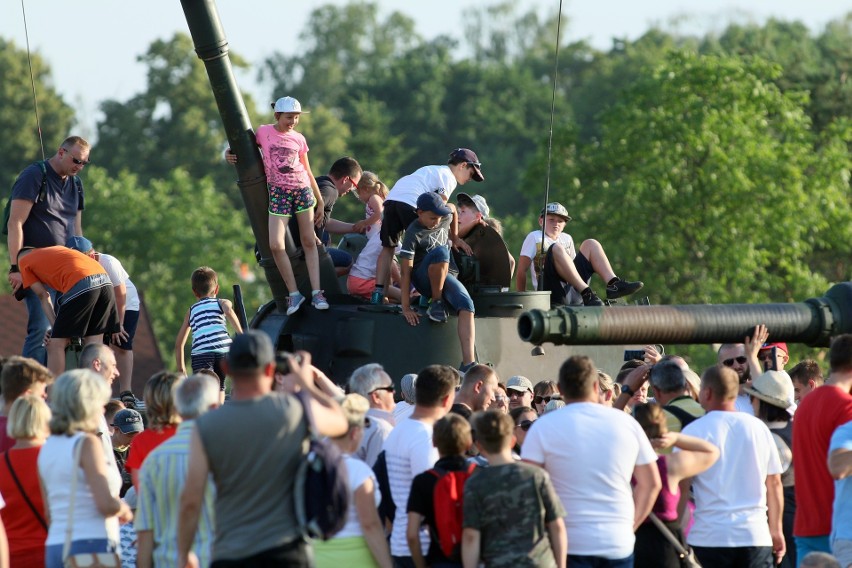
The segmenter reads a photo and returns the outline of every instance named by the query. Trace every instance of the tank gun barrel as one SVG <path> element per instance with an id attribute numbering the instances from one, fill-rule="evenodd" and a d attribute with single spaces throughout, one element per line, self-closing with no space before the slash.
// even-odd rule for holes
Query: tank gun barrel
<path id="1" fill-rule="evenodd" d="M 803 343 L 813 346 L 827 346 L 832 336 L 852 332 L 852 282 L 844 282 L 831 287 L 823 297 L 810 299 L 799 303 L 708 305 L 636 306 L 596 307 L 564 307 L 548 310 L 530 310 L 520 315 L 518 322 L 518 331 L 522 340 L 538 345 L 549 343 L 557 345 L 602 345 L 668 343 L 673 344 L 698 344 L 740 342 L 752 333 L 755 325 L 764 324 L 769 328 L 772 340 Z"/>

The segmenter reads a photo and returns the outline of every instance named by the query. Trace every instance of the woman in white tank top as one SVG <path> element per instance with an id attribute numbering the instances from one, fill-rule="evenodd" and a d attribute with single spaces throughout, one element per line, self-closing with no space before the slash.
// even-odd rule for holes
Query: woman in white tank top
<path id="1" fill-rule="evenodd" d="M 110 390 L 105 380 L 90 370 L 79 369 L 67 372 L 59 376 L 51 391 L 51 405 L 53 414 L 50 424 L 51 434 L 39 455 L 38 468 L 41 487 L 48 514 L 49 529 L 46 544 L 46 568 L 61 568 L 63 563 L 63 551 L 69 519 L 69 512 L 73 506 L 70 554 L 89 552 L 117 552 L 119 537 L 119 524 L 130 520 L 133 516 L 127 505 L 118 498 L 121 480 L 116 467 L 109 468 L 103 445 L 96 435 L 105 406 L 110 396 Z M 79 467 L 75 462 L 75 450 L 79 445 Z M 72 498 L 72 483 L 75 488 Z"/>

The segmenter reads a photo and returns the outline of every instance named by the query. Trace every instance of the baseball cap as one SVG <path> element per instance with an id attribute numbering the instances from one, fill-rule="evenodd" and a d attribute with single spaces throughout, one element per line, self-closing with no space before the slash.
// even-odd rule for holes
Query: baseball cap
<path id="1" fill-rule="evenodd" d="M 523 376 L 516 375 L 509 378 L 505 388 L 521 391 L 527 391 L 533 392 L 533 386 L 531 381 L 527 378 Z"/>
<path id="2" fill-rule="evenodd" d="M 311 111 L 302 110 L 300 102 L 296 99 L 290 96 L 286 96 L 278 99 L 275 103 L 272 103 L 273 112 L 279 112 L 308 113 Z"/>
<path id="3" fill-rule="evenodd" d="M 420 195 L 417 200 L 417 209 L 432 212 L 442 216 L 450 215 L 452 211 L 445 203 L 439 194 L 432 192 L 428 192 Z"/>
<path id="4" fill-rule="evenodd" d="M 543 217 L 545 214 L 558 216 L 564 218 L 567 223 L 573 219 L 568 215 L 567 209 L 561 204 L 557 202 L 551 202 L 546 205 L 546 207 L 541 210 L 540 217 Z"/>
<path id="5" fill-rule="evenodd" d="M 228 368 L 232 371 L 250 371 L 262 369 L 275 361 L 273 345 L 268 335 L 260 330 L 250 329 L 244 333 L 236 335 L 232 342 L 227 357 Z"/>
<path id="6" fill-rule="evenodd" d="M 83 253 L 87 253 L 93 250 L 93 246 L 90 240 L 82 236 L 70 236 L 66 241 L 65 245 L 66 247 Z"/>
<path id="7" fill-rule="evenodd" d="M 783 371 L 770 370 L 763 373 L 753 380 L 752 385 L 744 387 L 743 390 L 749 394 L 774 406 L 784 409 L 786 409 L 790 406 L 794 388 L 791 379 L 787 373 Z"/>
<path id="8" fill-rule="evenodd" d="M 470 164 L 473 168 L 474 172 L 471 177 L 475 181 L 479 182 L 484 181 L 484 176 L 481 171 L 481 163 L 476 155 L 472 150 L 465 148 L 457 148 L 451 152 L 448 162 L 450 164 L 465 163 Z"/>
<path id="9" fill-rule="evenodd" d="M 488 218 L 490 210 L 484 197 L 477 195 L 470 196 L 468 193 L 459 193 L 456 198 L 457 203 L 461 205 L 470 205 L 476 208 L 482 216 L 484 218 Z"/>
<path id="10" fill-rule="evenodd" d="M 122 409 L 114 415 L 112 426 L 116 427 L 124 434 L 138 433 L 144 431 L 143 419 L 140 413 L 133 409 Z"/>
<path id="11" fill-rule="evenodd" d="M 766 343 L 760 347 L 760 351 L 767 350 L 776 347 L 782 351 L 789 356 L 789 353 L 786 342 L 774 342 L 772 343 Z"/>

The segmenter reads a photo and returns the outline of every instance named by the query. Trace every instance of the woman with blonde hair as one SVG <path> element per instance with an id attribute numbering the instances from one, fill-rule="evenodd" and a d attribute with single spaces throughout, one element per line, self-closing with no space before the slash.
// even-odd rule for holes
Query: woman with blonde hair
<path id="1" fill-rule="evenodd" d="M 134 437 L 131 450 L 125 465 L 126 470 L 131 473 L 134 487 L 138 493 L 138 474 L 147 455 L 163 442 L 174 435 L 178 425 L 181 421 L 175 405 L 175 391 L 183 376 L 175 373 L 163 371 L 155 374 L 147 381 L 143 393 L 146 410 L 147 426 L 145 430 Z"/>
<path id="2" fill-rule="evenodd" d="M 696 437 L 668 431 L 665 413 L 658 403 L 636 404 L 633 410 L 633 416 L 642 427 L 658 454 L 671 447 L 677 447 L 680 451 L 675 453 L 658 455 L 657 464 L 662 483 L 662 488 L 654 505 L 652 511 L 681 542 L 686 543 L 679 520 L 678 506 L 681 496 L 679 485 L 681 481 L 695 476 L 709 469 L 719 458 L 719 450 L 715 445 Z M 634 568 L 681 568 L 680 559 L 676 550 L 649 518 L 636 531 L 634 554 Z"/>
<path id="3" fill-rule="evenodd" d="M 66 372 L 59 376 L 51 391 L 52 417 L 50 421 L 50 435 L 38 455 L 38 469 L 42 495 L 47 507 L 47 522 L 49 526 L 45 552 L 47 568 L 62 568 L 65 554 L 71 555 L 83 553 L 116 553 L 119 541 L 119 523 L 132 520 L 132 512 L 118 497 L 122 480 L 116 468 L 108 466 L 102 445 L 97 435 L 103 410 L 110 397 L 110 388 L 101 376 L 87 369 L 78 369 Z M 67 530 L 69 534 L 70 548 L 64 552 Z"/>
<path id="4" fill-rule="evenodd" d="M 348 475 L 350 491 L 350 503 L 346 525 L 331 540 L 314 542 L 316 568 L 337 568 L 347 566 L 392 568 L 392 562 L 388 545 L 377 509 L 381 499 L 376 478 L 369 466 L 353 456 L 360 444 L 368 417 L 369 403 L 365 397 L 353 393 L 346 396 L 340 404 L 349 424 L 347 433 L 332 440 L 343 454 Z"/>
<path id="5" fill-rule="evenodd" d="M 603 371 L 599 369 L 597 370 L 598 380 L 598 393 L 599 403 L 606 406 L 612 407 L 615 399 L 620 393 L 620 388 L 617 394 L 615 388 L 618 384 L 613 381 L 612 377 Z"/>
<path id="6" fill-rule="evenodd" d="M 43 568 L 45 564 L 45 541 L 47 537 L 47 524 L 44 504 L 39 485 L 37 461 L 41 449 L 50 433 L 48 425 L 51 414 L 47 405 L 41 397 L 30 395 L 22 395 L 12 405 L 8 416 L 7 435 L 16 440 L 15 445 L 0 457 L 0 492 L 7 504 L 0 512 L 8 537 L 11 566 L 18 568 Z"/>

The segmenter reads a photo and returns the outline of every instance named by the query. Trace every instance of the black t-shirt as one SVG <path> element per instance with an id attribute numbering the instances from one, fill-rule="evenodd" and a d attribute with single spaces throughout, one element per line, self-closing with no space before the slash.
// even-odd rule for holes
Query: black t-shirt
<path id="1" fill-rule="evenodd" d="M 429 527 L 430 537 L 430 543 L 426 560 L 428 564 L 441 563 L 449 563 L 453 562 L 442 554 L 435 525 L 433 498 L 435 486 L 438 480 L 436 476 L 428 471 L 418 475 L 413 479 L 406 512 L 415 512 L 423 515 L 426 523 Z M 469 467 L 464 456 L 449 456 L 438 460 L 433 468 L 449 471 L 460 471 L 465 470 Z"/>
<path id="2" fill-rule="evenodd" d="M 324 202 L 323 216 L 323 220 L 320 226 L 315 226 L 315 232 L 318 238 L 322 239 L 326 224 L 330 218 L 335 203 L 339 195 L 336 187 L 332 179 L 328 175 L 315 178 Z M 288 226 L 296 246 L 301 248 L 301 241 L 297 218 L 294 214 L 290 220 Z"/>

